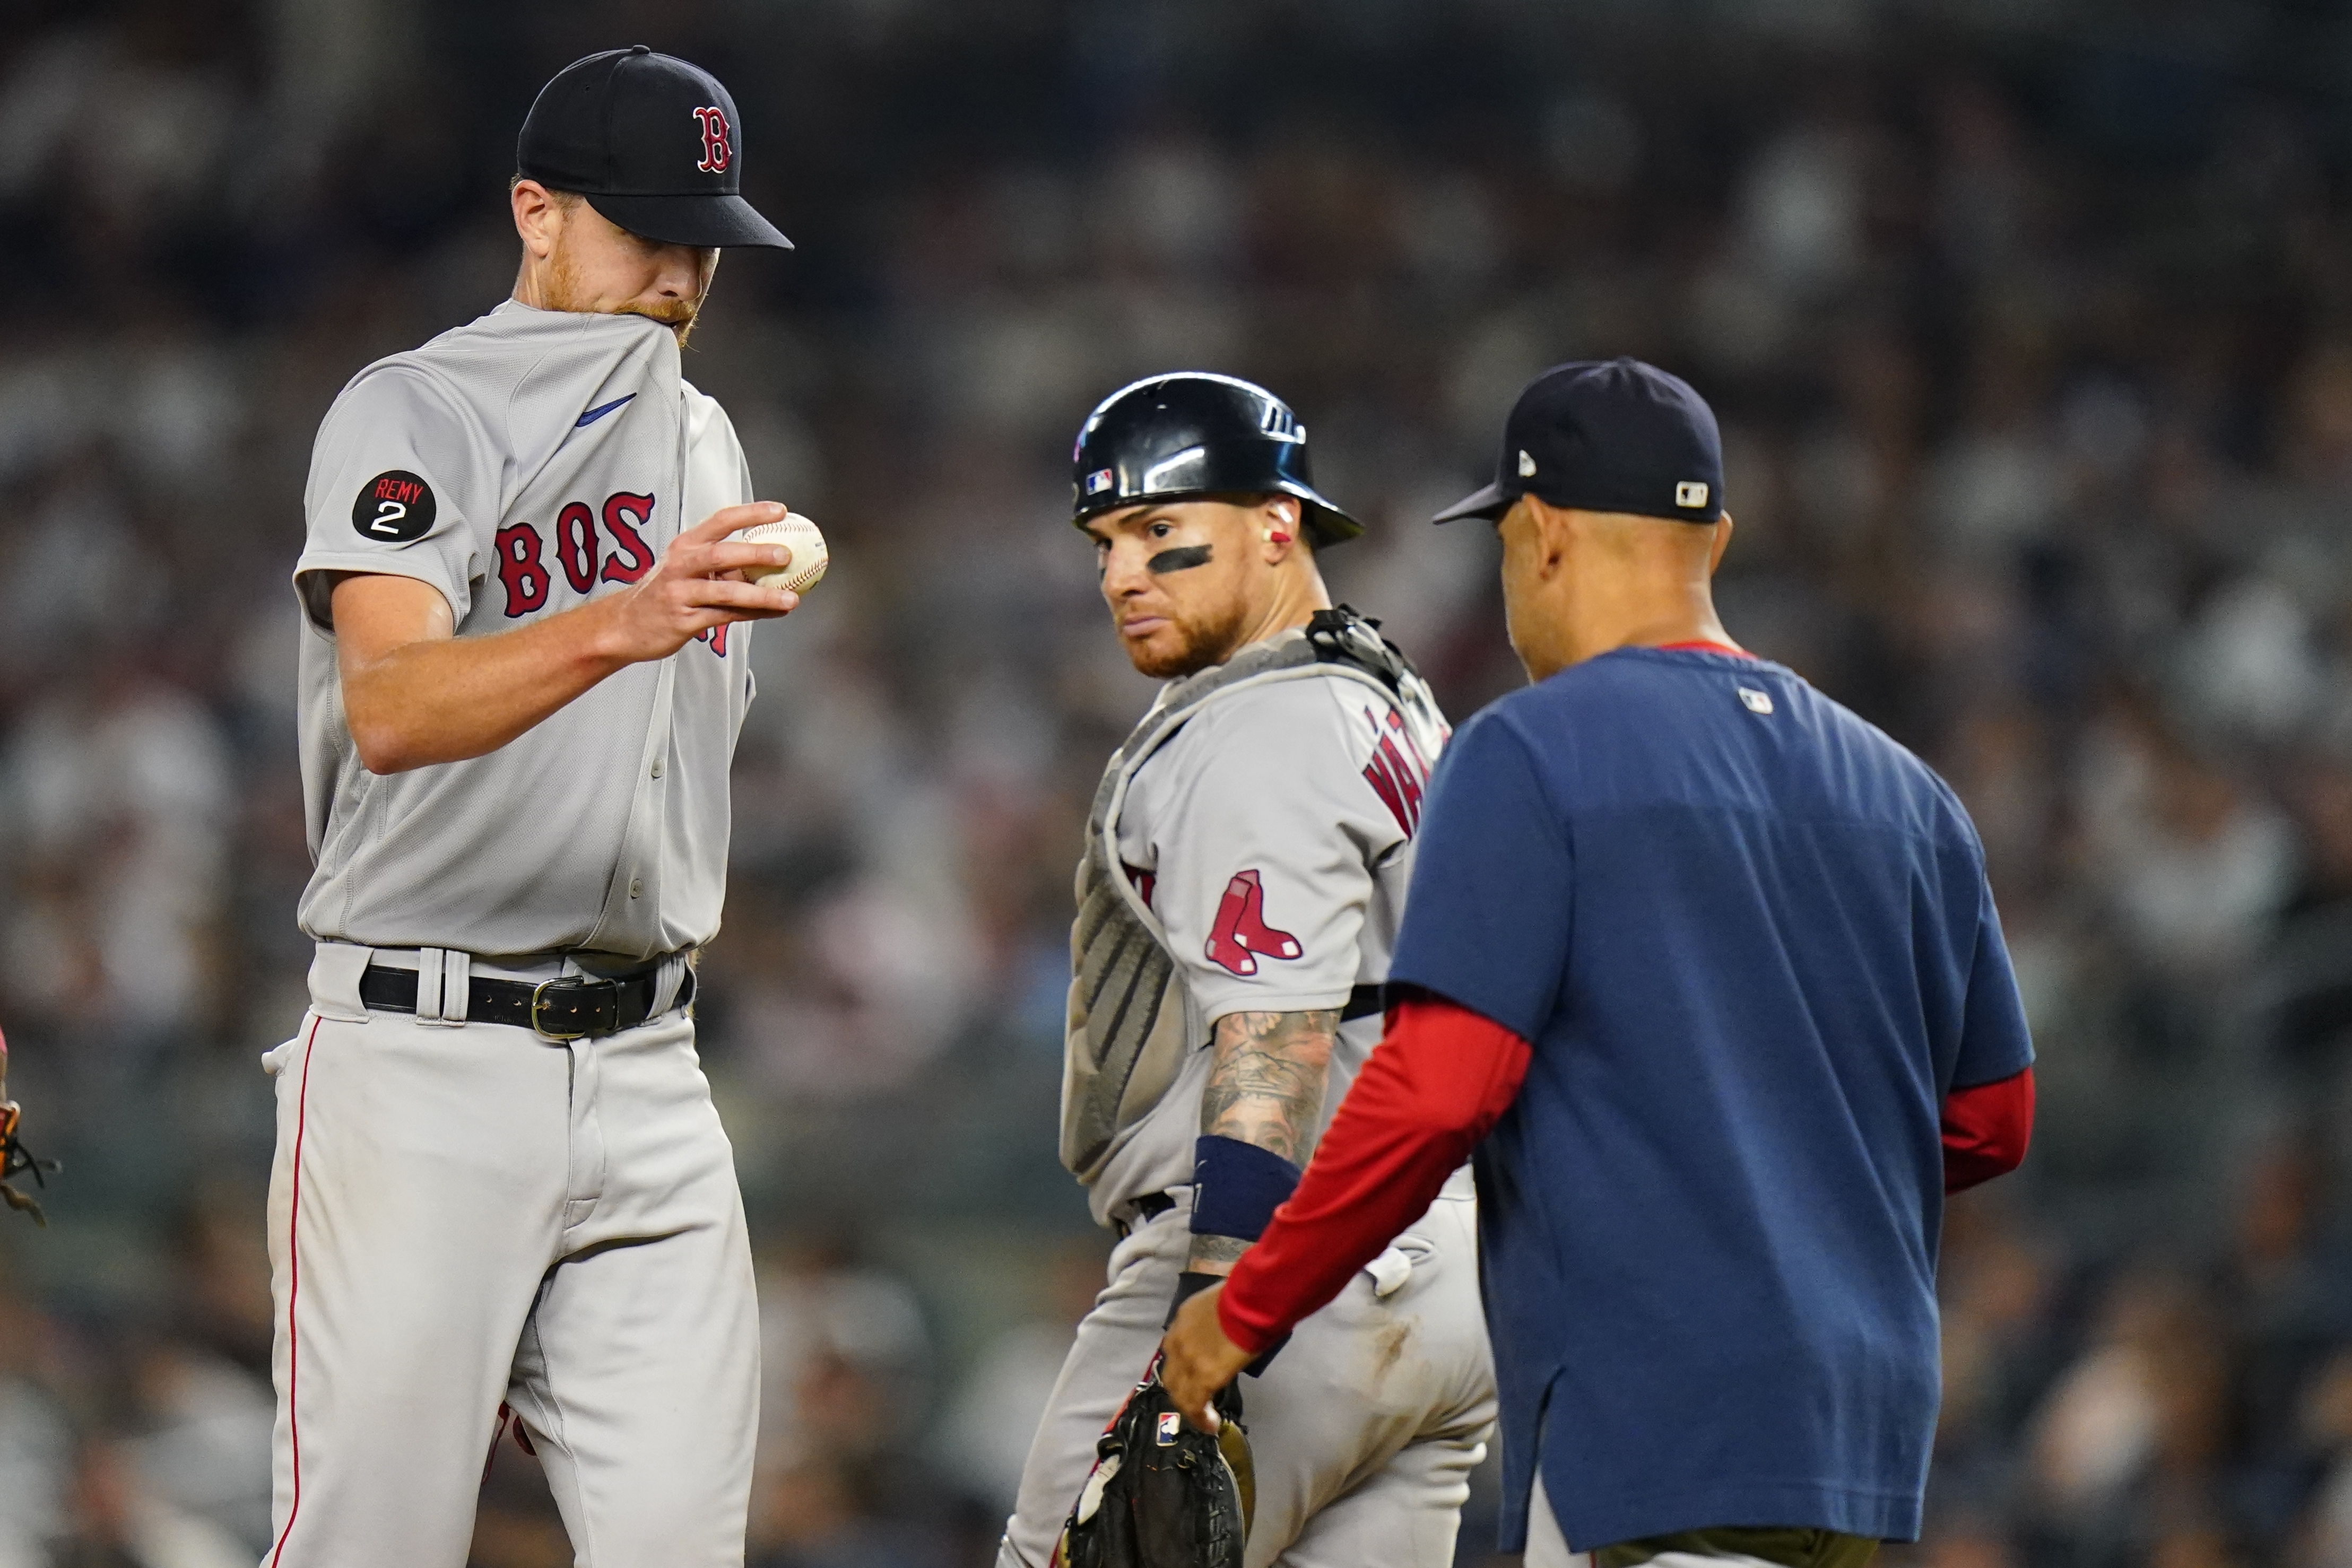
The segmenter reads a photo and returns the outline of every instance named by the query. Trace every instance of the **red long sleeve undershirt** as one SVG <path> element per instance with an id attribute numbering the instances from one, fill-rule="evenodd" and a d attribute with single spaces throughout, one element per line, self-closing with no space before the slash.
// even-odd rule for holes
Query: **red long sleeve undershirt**
<path id="1" fill-rule="evenodd" d="M 2026 1155 L 2032 1124 L 2036 1089 L 2031 1067 L 2010 1077 L 1987 1083 L 1951 1090 L 1944 1103 L 1941 1120 L 1946 1193 L 1957 1193 L 2017 1168 Z"/>
<path id="2" fill-rule="evenodd" d="M 1228 1279 L 1218 1309 L 1225 1334 L 1240 1347 L 1260 1354 L 1299 1321 L 1333 1299 L 1350 1278 L 1430 1206 L 1445 1181 L 1515 1098 L 1527 1071 L 1531 1048 L 1520 1036 L 1480 1015 L 1434 997 L 1408 999 L 1389 1011 L 1383 1041 L 1370 1056 L 1324 1135 L 1301 1182 Z"/>
<path id="3" fill-rule="evenodd" d="M 1349 1279 L 1429 1207 L 1445 1181 L 1510 1104 L 1524 1080 L 1532 1051 L 1527 1040 L 1496 1022 L 1439 997 L 1408 998 L 1389 1012 L 1385 1035 L 1349 1090 L 1297 1188 L 1230 1275 L 1220 1300 L 1219 1318 L 1226 1336 L 1244 1350 L 1261 1354 L 1302 1319 L 1333 1300 Z M 2031 1127 L 2033 1091 L 2031 1068 L 2007 1080 L 1952 1092 L 1942 1117 L 1947 1192 L 1958 1191 L 2014 1168 L 2024 1156 Z"/>

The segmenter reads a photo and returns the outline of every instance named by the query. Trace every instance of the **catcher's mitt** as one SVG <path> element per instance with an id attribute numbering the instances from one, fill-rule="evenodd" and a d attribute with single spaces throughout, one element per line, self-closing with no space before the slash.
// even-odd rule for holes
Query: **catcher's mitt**
<path id="1" fill-rule="evenodd" d="M 0 1199 L 11 1209 L 29 1213 L 38 1226 L 47 1227 L 46 1215 L 37 1200 L 10 1186 L 6 1178 L 29 1172 L 37 1185 L 46 1189 L 46 1175 L 61 1169 L 58 1161 L 37 1158 L 24 1147 L 17 1134 L 22 1113 L 15 1102 L 0 1100 Z"/>
<path id="2" fill-rule="evenodd" d="M 1217 1437 L 1206 1436 L 1185 1421 L 1159 1381 L 1158 1355 L 1097 1442 L 1097 1458 L 1055 1549 L 1053 1568 L 1240 1568 L 1255 1503 L 1254 1472 L 1238 1390 L 1231 1385 L 1215 1397 L 1213 1407 L 1223 1419 Z"/>

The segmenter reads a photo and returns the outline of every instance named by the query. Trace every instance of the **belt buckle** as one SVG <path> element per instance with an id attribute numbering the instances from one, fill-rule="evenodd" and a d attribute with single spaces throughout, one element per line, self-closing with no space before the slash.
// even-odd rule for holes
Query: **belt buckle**
<path id="1" fill-rule="evenodd" d="M 534 1032 L 546 1039 L 557 1041 L 570 1041 L 588 1037 L 592 1030 L 585 1029 L 565 1031 L 551 1028 L 543 1021 L 543 1009 L 547 1004 L 547 994 L 550 990 L 582 991 L 588 988 L 578 977 L 559 977 L 541 983 L 533 988 L 530 1008 L 530 1025 Z"/>

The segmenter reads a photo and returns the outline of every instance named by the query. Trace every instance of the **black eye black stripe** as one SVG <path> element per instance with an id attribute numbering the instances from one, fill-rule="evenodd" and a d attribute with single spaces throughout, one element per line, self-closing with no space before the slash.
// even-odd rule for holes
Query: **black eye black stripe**
<path id="1" fill-rule="evenodd" d="M 1171 549 L 1154 555 L 1147 563 L 1147 570 L 1157 576 L 1193 569 L 1207 563 L 1212 558 L 1212 546 L 1199 545 Z"/>

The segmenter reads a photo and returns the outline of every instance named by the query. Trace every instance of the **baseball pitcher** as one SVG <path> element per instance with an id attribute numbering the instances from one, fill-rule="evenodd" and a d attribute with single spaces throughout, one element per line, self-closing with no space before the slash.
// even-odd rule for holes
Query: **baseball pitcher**
<path id="1" fill-rule="evenodd" d="M 1104 1291 L 1082 1323 L 1028 1458 L 999 1568 L 1045 1568 L 1096 1457 L 1097 1439 L 1151 1359 L 1173 1304 L 1227 1273 L 1287 1194 L 1380 1029 L 1380 995 L 1406 887 L 1423 787 L 1448 732 L 1425 684 L 1366 621 L 1329 604 L 1314 554 L 1361 531 L 1310 484 L 1304 428 L 1265 389 L 1224 376 L 1186 372 L 1148 379 L 1111 396 L 1087 421 L 1075 451 L 1076 524 L 1093 539 L 1118 638 L 1137 669 L 1171 683 L 1111 761 L 1094 802 L 1079 877 L 1060 1155 L 1088 1188 L 1095 1218 L 1120 1233 Z M 1461 1505 L 1495 1417 L 1493 1373 L 1478 1302 L 1474 1202 L 1465 1168 L 1414 1226 L 1270 1360 L 1244 1388 L 1256 1496 L 1244 1562 L 1353 1568 L 1450 1564 Z"/>
<path id="2" fill-rule="evenodd" d="M 536 1444 L 580 1561 L 611 1568 L 740 1563 L 755 1431 L 758 1346 L 751 1267 L 731 1155 L 694 1052 L 692 954 L 718 929 L 729 831 L 728 765 L 752 690 L 745 622 L 787 613 L 793 596 L 746 580 L 787 563 L 786 549 L 726 539 L 784 511 L 759 504 L 725 412 L 681 379 L 679 353 L 724 246 L 789 246 L 740 195 L 740 130 L 730 96 L 705 71 L 639 47 L 577 61 L 543 89 L 522 129 L 510 205 L 525 251 L 513 298 L 478 320 L 364 369 L 340 394 L 319 431 L 306 492 L 307 541 L 294 577 L 303 608 L 299 742 L 314 869 L 299 916 L 317 946 L 303 1029 L 264 1060 L 277 1076 L 278 1138 L 268 1207 L 276 1308 L 275 1540 L 265 1568 L 457 1568 L 466 1560 L 485 1453 L 510 1413 Z"/>

